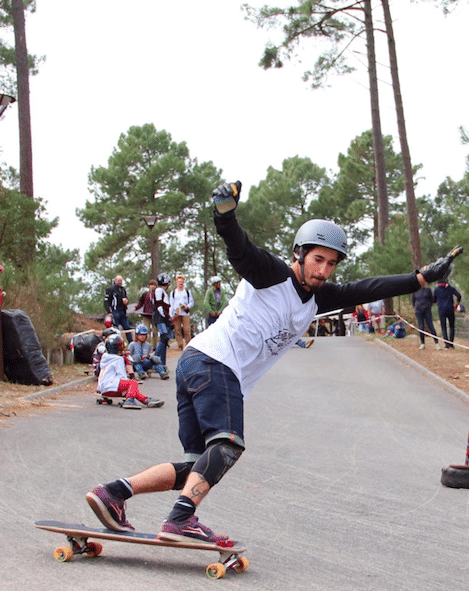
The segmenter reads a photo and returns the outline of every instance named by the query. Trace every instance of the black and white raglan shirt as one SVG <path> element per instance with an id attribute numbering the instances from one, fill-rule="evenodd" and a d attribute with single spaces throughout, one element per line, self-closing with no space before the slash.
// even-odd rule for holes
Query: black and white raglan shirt
<path id="1" fill-rule="evenodd" d="M 189 346 L 197 349 L 230 368 L 238 378 L 245 399 L 250 393 L 255 384 L 305 332 L 317 314 L 387 297 L 391 297 L 417 291 L 420 287 L 415 273 L 372 278 L 341 285 L 326 282 L 316 294 L 305 290 L 298 281 L 292 269 L 284 261 L 253 244 L 237 221 L 233 211 L 222 215 L 214 214 L 217 231 L 225 241 L 228 259 L 242 279 L 233 297 L 217 321 L 192 339 Z"/>

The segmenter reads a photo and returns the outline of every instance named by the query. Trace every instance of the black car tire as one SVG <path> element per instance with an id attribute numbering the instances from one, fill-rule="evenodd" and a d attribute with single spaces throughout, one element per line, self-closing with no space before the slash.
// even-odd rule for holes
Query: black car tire
<path id="1" fill-rule="evenodd" d="M 442 469 L 441 480 L 441 484 L 447 487 L 456 488 L 460 488 L 469 489 L 469 465 L 451 465 Z"/>

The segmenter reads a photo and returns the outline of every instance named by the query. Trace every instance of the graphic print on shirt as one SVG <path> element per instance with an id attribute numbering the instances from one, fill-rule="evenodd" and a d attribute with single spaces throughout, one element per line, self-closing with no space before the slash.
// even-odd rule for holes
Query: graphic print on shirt
<path id="1" fill-rule="evenodd" d="M 271 355 L 275 356 L 280 354 L 290 343 L 292 339 L 296 337 L 295 333 L 291 332 L 286 329 L 281 329 L 277 334 L 264 341 Z"/>

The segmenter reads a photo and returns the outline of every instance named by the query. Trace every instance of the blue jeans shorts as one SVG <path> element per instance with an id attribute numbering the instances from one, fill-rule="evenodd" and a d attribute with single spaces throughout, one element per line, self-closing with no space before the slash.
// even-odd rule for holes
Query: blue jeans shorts
<path id="1" fill-rule="evenodd" d="M 235 443 L 244 449 L 243 418 L 243 397 L 238 379 L 230 368 L 190 346 L 184 350 L 179 360 L 176 372 L 176 379 L 179 425 L 179 437 L 184 449 L 184 460 L 191 462 L 196 461 L 204 452 L 209 442 L 218 439 L 227 439 Z"/>

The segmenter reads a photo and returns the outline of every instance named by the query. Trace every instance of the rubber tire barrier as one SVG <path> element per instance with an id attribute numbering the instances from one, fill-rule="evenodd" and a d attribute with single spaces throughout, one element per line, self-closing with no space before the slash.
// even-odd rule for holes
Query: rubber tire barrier
<path id="1" fill-rule="evenodd" d="M 469 466 L 465 465 L 451 465 L 442 469 L 441 480 L 441 484 L 447 487 L 469 489 Z"/>

